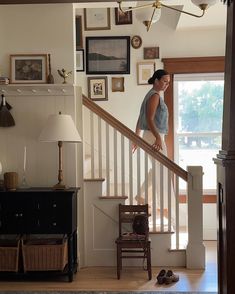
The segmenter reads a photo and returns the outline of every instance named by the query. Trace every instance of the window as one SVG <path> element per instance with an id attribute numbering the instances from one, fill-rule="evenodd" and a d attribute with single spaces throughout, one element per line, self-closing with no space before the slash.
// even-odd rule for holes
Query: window
<path id="1" fill-rule="evenodd" d="M 185 75 L 179 74 L 174 74 L 174 123 L 175 129 L 174 140 L 175 152 L 174 156 L 177 163 L 185 169 L 188 165 L 199 165 L 203 166 L 203 183 L 204 193 L 215 191 L 216 187 L 216 167 L 213 161 L 221 147 L 222 122 L 223 104 L 224 76 L 221 72 L 216 74 L 189 74 Z M 180 180 L 180 190 L 186 190 L 186 183 Z"/>

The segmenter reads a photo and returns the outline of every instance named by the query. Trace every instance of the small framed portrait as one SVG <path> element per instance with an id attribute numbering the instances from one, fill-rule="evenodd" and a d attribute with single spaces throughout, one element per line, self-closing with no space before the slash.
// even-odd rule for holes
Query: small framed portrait
<path id="1" fill-rule="evenodd" d="M 137 65 L 137 84 L 140 85 L 147 85 L 148 83 L 148 79 L 152 76 L 155 71 L 155 62 L 149 61 L 145 61 L 147 62 L 138 62 Z"/>
<path id="2" fill-rule="evenodd" d="M 15 55 L 10 55 L 10 82 L 13 83 L 46 83 L 47 81 L 47 54 L 17 54 Z"/>
<path id="3" fill-rule="evenodd" d="M 76 70 L 77 72 L 82 71 L 84 71 L 84 50 L 82 49 L 78 50 L 76 52 Z"/>
<path id="4" fill-rule="evenodd" d="M 108 100 L 108 92 L 107 77 L 105 76 L 102 76 L 98 77 L 88 77 L 88 97 L 93 100 L 100 101 L 104 100 Z"/>
<path id="5" fill-rule="evenodd" d="M 84 29 L 85 31 L 100 30 L 110 30 L 111 26 L 110 25 L 110 8 L 84 8 Z"/>
<path id="6" fill-rule="evenodd" d="M 112 92 L 124 92 L 124 77 L 112 77 Z"/>
<path id="7" fill-rule="evenodd" d="M 136 35 L 132 37 L 131 40 L 131 44 L 134 49 L 136 49 L 140 48 L 142 44 L 142 40 L 140 36 Z"/>
<path id="8" fill-rule="evenodd" d="M 117 25 L 121 25 L 132 24 L 132 11 L 130 11 L 124 12 L 119 9 L 120 8 L 115 8 L 115 24 Z"/>
<path id="9" fill-rule="evenodd" d="M 159 47 L 145 47 L 144 50 L 144 59 L 158 59 L 159 57 Z"/>
<path id="10" fill-rule="evenodd" d="M 83 43 L 82 26 L 82 16 L 78 15 L 76 15 L 76 22 L 75 20 L 76 28 L 76 50 L 83 48 Z"/>

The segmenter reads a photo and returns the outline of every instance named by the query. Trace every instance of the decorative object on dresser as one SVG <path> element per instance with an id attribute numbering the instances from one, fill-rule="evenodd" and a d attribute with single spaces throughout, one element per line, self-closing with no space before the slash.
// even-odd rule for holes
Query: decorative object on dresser
<path id="1" fill-rule="evenodd" d="M 52 55 L 48 54 L 48 66 L 49 72 L 47 78 L 47 83 L 50 84 L 54 84 L 54 78 L 51 72 L 51 56 Z"/>
<path id="2" fill-rule="evenodd" d="M 67 188 L 63 181 L 62 158 L 62 148 L 63 142 L 71 142 L 69 143 L 81 142 L 81 138 L 72 119 L 73 118 L 69 115 L 63 114 L 62 115 L 60 111 L 59 114 L 50 115 L 39 137 L 40 142 L 41 141 L 48 142 L 58 142 L 59 152 L 59 164 L 58 179 L 58 183 L 52 188 L 62 190 Z"/>
<path id="3" fill-rule="evenodd" d="M 2 101 L 0 107 L 0 127 L 8 127 L 15 126 L 15 122 L 14 119 L 9 110 L 12 108 L 11 105 L 10 105 L 6 102 L 4 94 L 2 94 L 1 97 L 2 97 Z"/>
<path id="4" fill-rule="evenodd" d="M 62 70 L 57 70 L 59 75 L 64 79 L 63 82 L 63 84 L 66 84 L 67 83 L 66 79 L 72 74 L 72 71 L 67 72 L 67 69 L 66 71 L 63 67 Z"/>
<path id="5" fill-rule="evenodd" d="M 26 146 L 24 146 L 24 150 L 23 165 L 23 174 L 21 183 L 20 188 L 24 188 L 25 189 L 29 188 L 26 178 L 26 171 L 27 155 L 27 150 Z"/>
<path id="6" fill-rule="evenodd" d="M 15 55 L 10 55 L 10 82 L 13 83 L 46 83 L 47 81 L 47 54 L 17 54 Z"/>
<path id="7" fill-rule="evenodd" d="M 11 191 L 15 191 L 18 187 L 18 173 L 16 172 L 7 172 L 5 173 L 4 174 L 4 185 L 5 189 Z"/>
<path id="8" fill-rule="evenodd" d="M 5 270 L 0 268 L 0 276 L 10 278 L 11 276 L 15 279 L 35 277 L 38 273 L 42 277 L 52 277 L 64 275 L 68 276 L 70 282 L 73 280 L 73 276 L 77 271 L 78 262 L 77 257 L 77 193 L 80 188 L 71 188 L 63 191 L 54 190 L 50 188 L 32 188 L 28 189 L 18 189 L 15 191 L 0 191 L 0 237 L 4 236 L 6 240 L 15 235 L 16 241 L 18 235 L 22 236 L 23 244 L 23 249 L 20 245 L 20 251 L 24 249 L 24 261 L 19 257 L 19 267 L 16 261 L 12 267 L 12 259 L 6 260 Z M 56 244 L 51 244 L 51 240 L 55 238 L 59 239 L 66 235 L 66 243 Z M 30 260 L 26 258 L 30 252 Z M 34 271 L 37 267 L 41 272 Z M 49 239 L 49 245 L 46 239 Z M 0 263 L 4 261 L 1 258 Z M 18 246 L 14 246 L 16 250 Z M 43 267 L 40 266 L 44 262 Z"/>

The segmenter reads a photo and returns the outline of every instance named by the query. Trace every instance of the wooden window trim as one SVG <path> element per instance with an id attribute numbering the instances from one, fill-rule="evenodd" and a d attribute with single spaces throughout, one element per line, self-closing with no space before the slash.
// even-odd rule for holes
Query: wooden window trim
<path id="1" fill-rule="evenodd" d="M 225 71 L 225 58 L 222 56 L 216 56 L 214 57 L 200 57 L 178 58 L 166 58 L 162 59 L 163 64 L 165 69 L 171 76 L 171 81 L 170 85 L 165 93 L 164 98 L 169 110 L 169 131 L 166 137 L 166 141 L 168 152 L 168 157 L 172 160 L 174 160 L 174 106 L 173 99 L 174 95 L 173 90 L 174 74 L 182 74 L 205 73 L 216 73 Z M 203 203 L 216 203 L 216 195 L 203 195 Z M 180 203 L 186 203 L 186 195 L 180 195 Z"/>
<path id="2" fill-rule="evenodd" d="M 174 106 L 173 99 L 173 90 L 174 74 L 179 74 L 202 73 L 209 73 L 224 72 L 225 68 L 225 58 L 222 56 L 216 56 L 212 57 L 199 57 L 177 58 L 163 58 L 162 61 L 165 69 L 171 76 L 171 81 L 170 85 L 165 93 L 164 98 L 169 110 L 169 131 L 166 137 L 166 141 L 168 152 L 168 157 L 172 160 L 174 160 L 174 111 L 173 104 Z"/>

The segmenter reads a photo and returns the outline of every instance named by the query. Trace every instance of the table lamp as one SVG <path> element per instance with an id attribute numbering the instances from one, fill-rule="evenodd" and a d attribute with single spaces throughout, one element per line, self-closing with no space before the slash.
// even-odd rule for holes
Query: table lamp
<path id="1" fill-rule="evenodd" d="M 61 114 L 61 112 L 58 113 L 60 114 L 51 115 L 49 116 L 47 121 L 39 137 L 39 141 L 50 142 L 58 142 L 59 152 L 59 164 L 58 179 L 58 183 L 52 187 L 55 189 L 63 190 L 66 189 L 66 185 L 63 182 L 62 158 L 62 148 L 63 142 L 71 142 L 69 143 L 81 142 L 81 138 L 73 121 L 71 116 L 69 115 Z"/>

